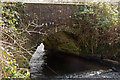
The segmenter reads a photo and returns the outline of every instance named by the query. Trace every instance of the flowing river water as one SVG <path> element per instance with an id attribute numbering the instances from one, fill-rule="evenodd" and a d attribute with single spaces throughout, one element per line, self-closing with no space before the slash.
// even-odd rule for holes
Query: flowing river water
<path id="1" fill-rule="evenodd" d="M 118 78 L 115 80 L 120 80 L 120 72 L 117 72 L 110 68 L 114 68 L 115 67 L 109 66 L 108 66 L 101 64 L 95 60 L 87 60 L 83 58 L 79 58 L 75 56 L 65 55 L 58 52 L 57 53 L 49 52 L 44 50 L 44 46 L 43 43 L 41 43 L 36 50 L 32 57 L 30 61 L 31 77 L 32 78 L 36 80 L 37 80 L 41 78 L 49 78 L 54 79 L 58 78 L 62 79 L 77 78 Z"/>

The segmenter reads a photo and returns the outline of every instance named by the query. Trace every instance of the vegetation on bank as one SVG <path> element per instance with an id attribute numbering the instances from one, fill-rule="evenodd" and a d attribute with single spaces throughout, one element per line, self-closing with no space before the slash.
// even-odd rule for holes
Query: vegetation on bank
<path id="1" fill-rule="evenodd" d="M 114 54 L 114 57 L 120 53 L 118 53 L 119 47 L 120 37 L 119 33 L 120 27 L 119 29 L 120 24 L 119 13 L 118 4 L 104 3 L 94 3 L 86 6 L 80 7 L 78 12 L 76 12 L 75 17 L 77 24 L 76 23 L 74 27 L 78 27 L 77 32 L 75 29 L 74 33 L 77 34 L 77 35 L 79 39 L 78 44 L 80 45 L 80 49 L 81 47 L 83 53 L 88 53 L 93 54 L 91 55 L 98 53 L 96 54 L 101 54 L 101 56 L 105 54 L 106 55 L 108 55 L 112 57 Z"/>
<path id="2" fill-rule="evenodd" d="M 0 59 L 2 67 L 2 71 L 3 75 L 2 73 L 3 78 L 28 78 L 30 77 L 30 73 L 29 69 L 27 69 L 25 64 L 29 65 L 29 61 L 26 57 L 25 54 L 26 56 L 26 54 L 31 56 L 31 55 L 30 51 L 29 51 L 22 46 L 25 44 L 26 40 L 25 35 L 24 37 L 23 32 L 18 30 L 20 28 L 18 28 L 20 24 L 20 14 L 18 13 L 19 9 L 23 8 L 23 5 L 20 3 L 2 3 L 2 21 L 0 23 L 1 23 L 0 27 L 1 33 L 1 40 L 2 46 L 0 46 L 0 52 L 1 57 Z M 22 66 L 18 65 L 22 62 Z"/>
<path id="3" fill-rule="evenodd" d="M 49 36 L 45 40 L 46 49 L 54 49 L 56 50 L 79 55 L 82 54 L 99 55 L 108 57 L 117 58 L 117 57 L 120 59 L 119 49 L 120 45 L 120 33 L 119 35 L 120 30 L 119 25 L 120 27 L 120 22 L 118 9 L 118 5 L 111 4 L 107 3 L 94 3 L 83 6 L 77 6 L 74 19 L 73 22 L 73 26 L 69 26 L 68 32 L 67 30 L 63 30 L 63 32 L 59 32 Z M 23 16 L 27 18 L 26 14 L 20 14 L 22 11 L 22 13 L 26 13 L 25 10 L 25 5 L 21 3 L 3 3 L 2 6 L 2 20 L 0 23 L 1 36 L 1 40 L 2 46 L 0 46 L 0 52 L 3 54 L 0 54 L 1 58 L 0 57 L 2 67 L 3 77 L 6 78 L 29 78 L 30 76 L 30 72 L 28 68 L 29 66 L 29 60 L 31 57 L 32 53 L 34 53 L 34 50 L 30 48 L 29 49 L 25 46 L 30 39 L 28 36 L 32 36 L 30 32 L 34 32 L 32 31 L 28 31 L 28 29 L 34 22 L 25 21 L 20 18 L 23 17 Z"/>

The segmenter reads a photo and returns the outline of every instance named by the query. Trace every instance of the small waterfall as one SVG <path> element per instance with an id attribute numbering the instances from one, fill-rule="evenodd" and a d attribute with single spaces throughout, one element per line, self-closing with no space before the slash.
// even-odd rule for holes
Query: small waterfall
<path id="1" fill-rule="evenodd" d="M 34 54 L 33 54 L 31 59 L 30 60 L 30 66 L 31 72 L 32 74 L 41 73 L 42 71 L 42 66 L 44 62 L 44 61 L 43 57 L 45 53 L 44 50 L 45 52 L 44 48 L 44 44 L 42 43 L 41 42 L 40 46 L 38 46 Z"/>

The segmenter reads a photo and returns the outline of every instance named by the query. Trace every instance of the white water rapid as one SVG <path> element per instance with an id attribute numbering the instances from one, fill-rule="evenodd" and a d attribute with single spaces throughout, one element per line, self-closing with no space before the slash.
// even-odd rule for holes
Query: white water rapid
<path id="1" fill-rule="evenodd" d="M 38 46 L 35 52 L 32 56 L 32 57 L 30 61 L 30 65 L 31 73 L 34 73 L 32 74 L 36 73 L 40 73 L 42 69 L 42 64 L 43 66 L 44 61 L 43 57 L 45 53 L 44 50 L 45 52 L 44 48 L 44 44 L 42 43 L 41 42 L 40 46 Z"/>

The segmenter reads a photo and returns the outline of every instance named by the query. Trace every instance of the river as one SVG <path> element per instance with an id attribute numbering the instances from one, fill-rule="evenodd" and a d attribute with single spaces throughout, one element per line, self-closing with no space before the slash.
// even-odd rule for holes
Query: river
<path id="1" fill-rule="evenodd" d="M 114 69 L 111 69 L 115 67 L 111 66 L 104 65 L 100 63 L 96 60 L 92 59 L 86 59 L 81 57 L 73 56 L 66 54 L 64 54 L 60 52 L 52 52 L 46 51 L 45 52 L 43 43 L 41 43 L 36 50 L 36 51 L 33 55 L 30 61 L 31 73 L 31 78 L 35 79 L 36 80 L 40 78 L 49 78 L 54 79 L 58 78 L 62 79 L 77 78 L 118 78 L 118 80 L 120 80 L 120 73 L 113 70 Z"/>

